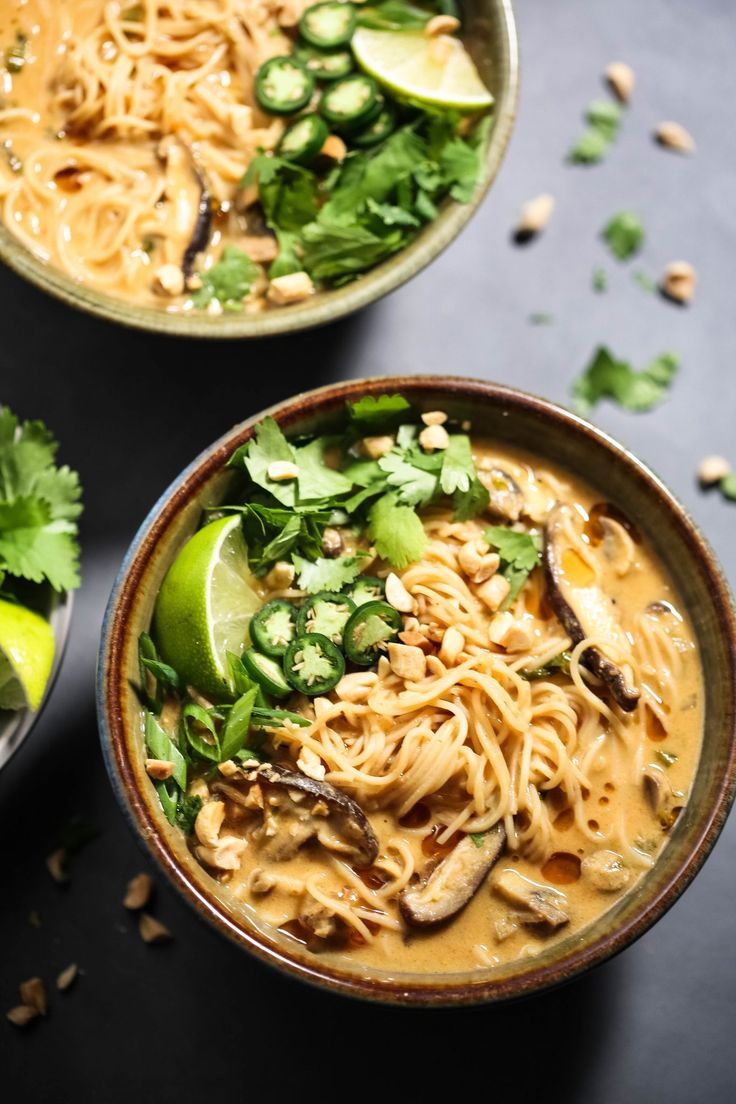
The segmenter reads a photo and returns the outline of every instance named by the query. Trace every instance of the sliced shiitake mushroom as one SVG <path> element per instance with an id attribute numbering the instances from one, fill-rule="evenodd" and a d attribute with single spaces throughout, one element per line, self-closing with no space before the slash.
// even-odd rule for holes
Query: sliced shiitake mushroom
<path id="1" fill-rule="evenodd" d="M 543 559 L 550 601 L 555 612 L 574 644 L 591 637 L 610 641 L 617 651 L 627 652 L 630 646 L 616 616 L 612 600 L 607 596 L 594 579 L 577 582 L 572 580 L 565 569 L 565 554 L 569 549 L 569 541 L 566 532 L 571 520 L 571 507 L 559 503 L 550 514 L 546 527 Z M 582 663 L 594 674 L 608 685 L 618 705 L 625 711 L 632 711 L 639 703 L 640 691 L 630 684 L 627 672 L 603 654 L 598 647 L 591 646 L 583 652 Z"/>
<path id="2" fill-rule="evenodd" d="M 490 498 L 487 512 L 493 516 L 508 522 L 515 522 L 519 520 L 524 508 L 524 499 L 521 489 L 510 474 L 500 467 L 493 467 L 488 471 L 478 470 L 478 477 L 489 493 Z"/>
<path id="3" fill-rule="evenodd" d="M 206 248 L 210 238 L 212 214 L 212 203 L 208 188 L 191 152 L 178 138 L 168 137 L 159 145 L 159 153 L 164 163 L 165 193 L 169 214 L 168 237 L 174 242 L 181 257 L 180 266 L 185 279 L 191 276 L 197 254 Z"/>
<path id="4" fill-rule="evenodd" d="M 506 833 L 503 824 L 499 824 L 479 837 L 465 836 L 439 864 L 429 867 L 425 877 L 416 884 L 405 888 L 399 898 L 399 908 L 406 923 L 413 927 L 422 928 L 430 927 L 448 919 L 460 911 L 471 899 L 501 854 L 506 841 Z"/>
<path id="5" fill-rule="evenodd" d="M 678 799 L 668 777 L 662 769 L 653 764 L 649 764 L 643 771 L 643 783 L 645 794 L 653 811 L 665 829 L 672 827 L 682 807 L 682 799 Z"/>
<path id="6" fill-rule="evenodd" d="M 511 868 L 506 868 L 494 878 L 493 889 L 508 901 L 517 906 L 521 906 L 525 911 L 522 922 L 542 925 L 551 930 L 558 928 L 569 922 L 570 918 L 566 908 L 567 900 L 564 894 L 550 887 L 529 880 Z"/>
<path id="7" fill-rule="evenodd" d="M 263 794 L 264 823 L 254 834 L 266 857 L 279 861 L 293 857 L 302 845 L 313 838 L 330 850 L 343 855 L 355 866 L 370 867 L 378 856 L 378 841 L 366 815 L 354 800 L 334 786 L 281 766 L 265 764 L 247 776 L 249 780 L 258 783 Z"/>

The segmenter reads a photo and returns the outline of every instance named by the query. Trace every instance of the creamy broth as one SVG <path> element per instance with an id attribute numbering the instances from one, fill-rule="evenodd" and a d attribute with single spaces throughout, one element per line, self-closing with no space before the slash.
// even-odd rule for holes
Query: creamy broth
<path id="1" fill-rule="evenodd" d="M 20 59 L 4 71 L 0 111 L 0 193 L 4 207 L 3 221 L 36 256 L 61 268 L 79 282 L 141 304 L 178 310 L 192 305 L 182 286 L 175 295 L 156 279 L 163 265 L 181 268 L 183 255 L 195 234 L 200 189 L 181 150 L 195 148 L 216 213 L 209 237 L 202 242 L 198 270 L 211 269 L 226 242 L 247 250 L 256 262 L 264 249 L 272 253 L 273 238 L 263 236 L 263 222 L 251 233 L 234 207 L 239 182 L 258 148 L 273 150 L 285 127 L 282 121 L 265 115 L 252 105 L 250 90 L 253 75 L 263 60 L 291 49 L 267 0 L 222 0 L 210 3 L 179 0 L 154 6 L 160 23 L 154 49 L 143 50 L 149 33 L 141 5 L 91 0 L 0 0 L 0 41 L 11 51 L 18 42 Z M 179 143 L 171 156 L 159 143 L 173 134 Z M 259 309 L 257 295 L 248 309 Z"/>
<path id="2" fill-rule="evenodd" d="M 467 828 L 467 775 L 451 777 L 439 794 L 425 794 L 412 806 L 402 788 L 365 783 L 349 769 L 331 769 L 334 757 L 305 754 L 304 747 L 328 738 L 316 727 L 278 734 L 272 759 L 312 773 L 351 794 L 366 812 L 378 840 L 378 858 L 367 871 L 312 839 L 283 861 L 264 860 L 261 810 L 228 798 L 228 786 L 247 793 L 241 772 L 229 769 L 221 780 L 194 781 L 194 791 L 225 801 L 224 835 L 248 839 L 236 870 L 219 872 L 219 880 L 257 916 L 321 955 L 349 955 L 351 960 L 382 969 L 426 972 L 463 971 L 506 963 L 534 954 L 584 928 L 637 886 L 667 842 L 669 828 L 687 799 L 699 758 L 703 718 L 702 674 L 691 628 L 679 608 L 679 598 L 651 552 L 616 510 L 601 507 L 601 497 L 580 481 L 522 454 L 474 443 L 475 464 L 487 481 L 498 468 L 511 475 L 524 497 L 526 524 L 551 527 L 555 503 L 570 503 L 580 535 L 579 551 L 563 551 L 564 566 L 577 585 L 598 562 L 603 586 L 624 634 L 639 702 L 633 710 L 620 708 L 605 685 L 578 666 L 577 676 L 588 690 L 576 690 L 570 674 L 557 671 L 510 688 L 524 719 L 539 730 L 528 745 L 535 792 L 502 799 L 488 798 L 504 815 L 508 838 L 499 858 L 465 907 L 438 927 L 418 930 L 406 923 L 397 904 L 402 885 L 451 852 Z M 431 565 L 441 562 L 457 571 L 460 548 L 483 533 L 488 517 L 457 524 L 447 511 L 429 510 L 422 517 L 432 540 L 422 561 L 400 573 L 413 598 L 424 596 L 417 615 L 427 623 L 464 626 L 470 617 L 451 601 L 432 601 Z M 534 630 L 527 649 L 513 653 L 497 643 L 481 648 L 518 670 L 544 666 L 555 651 L 572 651 L 567 632 L 554 613 L 542 568 L 536 568 L 512 604 L 513 617 Z M 524 893 L 537 891 L 562 910 L 565 920 L 557 927 L 545 923 L 517 896 L 520 885 Z M 498 615 L 476 599 L 482 585 L 467 579 L 477 624 L 487 634 Z M 541 731 L 553 730 L 569 752 L 569 762 L 545 761 Z M 382 659 L 373 692 L 401 694 L 406 686 Z M 332 917 L 321 939 L 302 918 L 309 885 L 317 894 L 306 911 Z M 497 754 L 521 769 L 507 746 L 514 738 L 496 716 Z M 669 804 L 655 812 L 654 790 L 642 781 L 646 770 L 667 788 Z M 569 693 L 576 724 L 572 730 L 549 698 L 560 693 Z M 342 741 L 354 737 L 349 708 L 330 727 Z M 428 725 L 436 734 L 450 715 L 440 703 Z M 340 700 L 342 683 L 316 707 L 322 713 Z M 377 720 L 377 731 L 387 735 L 407 718 Z M 379 775 L 378 758 L 365 751 L 365 774 Z M 499 815 L 487 816 L 475 809 L 476 821 L 486 831 Z M 446 664 L 449 672 L 469 660 L 465 650 Z M 284 588 L 263 592 L 263 598 L 300 595 Z M 298 698 L 294 707 L 314 718 L 314 707 Z M 388 568 L 376 561 L 366 570 L 385 575 Z M 467 628 L 464 648 L 472 650 L 473 629 Z M 438 700 L 453 702 L 453 691 L 447 687 Z M 566 793 L 571 777 L 579 780 L 579 790 Z M 387 773 L 399 744 L 382 764 Z M 562 782 L 550 785 L 551 777 L 557 768 Z M 361 922 L 344 923 L 346 911 Z M 208 861 L 194 839 L 194 853 Z M 442 648 L 440 631 L 432 651 Z M 479 750 L 476 737 L 466 742 Z"/>

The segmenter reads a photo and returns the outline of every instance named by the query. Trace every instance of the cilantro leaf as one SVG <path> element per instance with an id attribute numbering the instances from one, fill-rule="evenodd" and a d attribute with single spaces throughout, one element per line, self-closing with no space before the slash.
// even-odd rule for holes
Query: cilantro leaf
<path id="1" fill-rule="evenodd" d="M 470 440 L 466 435 L 460 434 L 450 435 L 448 448 L 442 453 L 442 466 L 440 478 L 441 487 L 446 494 L 451 495 L 456 491 L 467 492 L 476 474 L 475 467 L 472 456 Z"/>
<path id="2" fill-rule="evenodd" d="M 639 217 L 635 212 L 625 211 L 612 217 L 602 231 L 602 236 L 607 243 L 612 254 L 620 260 L 625 260 L 636 254 L 640 250 L 644 240 L 644 229 Z"/>
<path id="3" fill-rule="evenodd" d="M 295 553 L 291 559 L 299 573 L 298 584 L 301 589 L 311 594 L 323 591 L 339 592 L 347 584 L 352 582 L 360 572 L 363 556 L 345 556 L 332 559 L 320 557 L 311 563 Z"/>
<path id="4" fill-rule="evenodd" d="M 608 278 L 606 270 L 600 266 L 596 266 L 593 271 L 592 280 L 591 280 L 593 289 L 597 292 L 605 292 L 608 287 Z"/>
<path id="5" fill-rule="evenodd" d="M 275 232 L 279 248 L 279 252 L 276 258 L 269 267 L 268 274 L 270 281 L 281 276 L 295 273 L 303 270 L 303 263 L 297 253 L 298 235 L 292 231 L 288 231 L 275 227 Z"/>
<path id="6" fill-rule="evenodd" d="M 482 163 L 479 152 L 457 136 L 445 145 L 440 156 L 440 164 L 446 184 L 449 185 L 449 192 L 452 198 L 462 203 L 470 202 L 474 194 Z"/>
<path id="7" fill-rule="evenodd" d="M 611 101 L 596 99 L 589 104 L 585 114 L 587 129 L 570 150 L 568 156 L 570 161 L 580 163 L 596 163 L 604 158 L 610 146 L 617 136 L 623 114 L 623 107 Z"/>
<path id="8" fill-rule="evenodd" d="M 185 834 L 190 835 L 194 830 L 194 825 L 197 816 L 202 807 L 203 803 L 202 798 L 197 795 L 181 795 L 177 802 L 175 812 L 175 823 Z"/>
<path id="9" fill-rule="evenodd" d="M 381 30 L 421 30 L 431 17 L 431 13 L 417 7 L 403 0 L 384 0 L 376 5 L 361 5 L 358 10 L 358 26 Z"/>
<path id="10" fill-rule="evenodd" d="M 259 197 L 268 226 L 277 231 L 298 232 L 300 228 L 314 219 L 317 213 L 317 200 L 318 180 L 314 173 L 293 163 L 271 154 L 262 154 L 254 158 L 241 182 L 241 187 L 245 188 L 254 183 L 258 185 Z"/>
<path id="11" fill-rule="evenodd" d="M 21 424 L 8 408 L 1 408 L 0 413 L 0 574 L 21 577 L 37 583 L 47 579 L 56 590 L 71 589 L 79 585 L 77 519 L 81 511 L 79 477 L 67 467 L 56 467 L 54 461 L 58 445 L 50 431 L 39 421 L 27 421 Z"/>
<path id="12" fill-rule="evenodd" d="M 465 521 L 477 516 L 485 511 L 490 501 L 490 495 L 487 489 L 477 476 L 474 476 L 467 491 L 456 491 L 454 497 L 454 515 L 456 520 Z"/>
<path id="13" fill-rule="evenodd" d="M 529 670 L 523 670 L 519 671 L 520 676 L 528 681 L 533 681 L 544 678 L 547 678 L 559 673 L 569 674 L 569 666 L 571 658 L 571 652 L 563 652 L 553 657 L 545 664 Z"/>
<path id="14" fill-rule="evenodd" d="M 636 372 L 628 362 L 615 360 L 608 348 L 598 347 L 589 364 L 573 386 L 573 394 L 576 401 L 576 409 L 584 415 L 604 397 L 612 398 L 625 408 L 634 411 L 646 411 L 652 409 L 666 398 L 679 361 L 672 353 L 665 353 L 656 358 L 644 369 Z"/>
<path id="15" fill-rule="evenodd" d="M 736 500 L 736 473 L 732 472 L 723 477 L 719 484 L 719 490 L 724 497 L 730 500 Z"/>
<path id="16" fill-rule="evenodd" d="M 385 432 L 393 428 L 411 408 L 410 404 L 407 399 L 398 394 L 384 394 L 377 397 L 367 395 L 356 401 L 347 403 L 348 413 L 351 425 L 362 435 L 376 434 L 379 429 Z"/>
<path id="17" fill-rule="evenodd" d="M 241 309 L 243 299 L 247 296 L 260 273 L 260 268 L 246 253 L 234 246 L 229 245 L 224 248 L 221 259 L 208 270 L 199 274 L 203 285 L 192 296 L 193 305 L 200 309 L 206 308 L 214 300 L 218 300 L 225 309 L 232 310 Z"/>
<path id="18" fill-rule="evenodd" d="M 421 521 L 413 509 L 398 503 L 395 493 L 386 493 L 372 505 L 369 514 L 368 534 L 381 557 L 400 569 L 421 558 L 427 542 L 427 538 Z"/>
<path id="19" fill-rule="evenodd" d="M 402 248 L 405 240 L 403 235 L 398 229 L 385 236 L 379 236 L 366 228 L 357 224 L 348 226 L 322 218 L 305 226 L 302 235 L 304 251 L 304 266 L 315 280 L 332 280 L 361 272 Z"/>
<path id="20" fill-rule="evenodd" d="M 510 584 L 510 591 L 501 608 L 506 610 L 521 590 L 529 575 L 541 561 L 540 554 L 543 540 L 540 535 L 512 529 L 504 526 L 492 526 L 485 530 L 484 538 L 488 544 L 498 552 L 501 562 L 501 572 Z"/>
<path id="21" fill-rule="evenodd" d="M 254 436 L 244 450 L 244 463 L 253 482 L 267 490 L 280 502 L 287 506 L 294 506 L 296 499 L 296 480 L 275 481 L 268 478 L 268 468 L 273 462 L 280 461 L 296 462 L 293 448 L 288 442 L 275 420 L 269 416 L 256 425 Z"/>
<path id="22" fill-rule="evenodd" d="M 342 473 L 328 466 L 325 462 L 325 453 L 332 443 L 331 439 L 324 437 L 313 440 L 307 445 L 294 449 L 295 461 L 299 470 L 298 481 L 299 501 L 307 501 L 333 498 L 351 492 L 353 485 L 352 481 Z"/>
<path id="23" fill-rule="evenodd" d="M 438 485 L 436 477 L 429 472 L 415 466 L 402 457 L 401 453 L 394 450 L 383 456 L 378 462 L 379 468 L 387 474 L 387 483 L 396 490 L 397 501 L 412 506 L 427 504 L 436 494 Z"/>
<path id="24" fill-rule="evenodd" d="M 181 790 L 185 790 L 187 783 L 187 770 L 186 761 L 176 743 L 172 740 L 152 713 L 147 712 L 145 718 L 145 743 L 151 757 L 172 762 L 174 766 L 172 779 Z"/>

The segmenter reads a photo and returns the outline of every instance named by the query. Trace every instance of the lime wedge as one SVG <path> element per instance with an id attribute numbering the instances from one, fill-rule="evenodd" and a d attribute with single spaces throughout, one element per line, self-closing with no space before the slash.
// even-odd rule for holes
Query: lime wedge
<path id="1" fill-rule="evenodd" d="M 0 599 L 0 709 L 16 710 L 26 708 L 35 711 L 40 706 L 52 667 L 55 648 L 53 631 L 47 620 L 25 607 Z"/>
<path id="2" fill-rule="evenodd" d="M 459 39 L 448 36 L 428 37 L 423 32 L 405 31 L 385 31 L 360 28 L 355 32 L 351 43 L 356 59 L 362 68 L 398 97 L 440 107 L 462 111 L 481 111 L 491 106 L 494 99 L 483 83 L 472 60 Z"/>
<path id="3" fill-rule="evenodd" d="M 154 613 L 154 634 L 162 659 L 176 669 L 186 682 L 213 699 L 221 699 L 226 693 L 228 650 L 239 655 L 248 642 L 248 626 L 252 616 L 263 604 L 254 588 L 254 579 L 248 568 L 247 550 L 242 532 L 240 515 L 215 520 L 197 532 L 181 549 L 165 577 L 158 596 Z"/>

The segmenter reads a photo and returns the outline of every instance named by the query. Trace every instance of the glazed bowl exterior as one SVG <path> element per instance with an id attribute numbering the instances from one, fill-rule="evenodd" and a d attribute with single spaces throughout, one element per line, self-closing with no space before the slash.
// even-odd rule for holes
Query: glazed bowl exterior
<path id="1" fill-rule="evenodd" d="M 213 926 L 245 950 L 296 977 L 334 991 L 380 1001 L 423 1006 L 475 1004 L 528 995 L 570 979 L 622 950 L 665 913 L 697 873 L 717 838 L 733 800 L 736 783 L 736 627 L 728 586 L 711 550 L 682 507 L 652 472 L 614 440 L 569 412 L 528 394 L 478 380 L 416 376 L 355 381 L 326 387 L 289 400 L 238 425 L 199 456 L 164 493 L 142 525 L 127 554 L 111 595 L 103 628 L 98 674 L 98 711 L 103 751 L 114 790 L 135 834 L 182 896 Z M 523 961 L 456 974 L 415 974 L 353 966 L 347 957 L 317 955 L 261 922 L 247 905 L 228 899 L 228 893 L 192 856 L 181 833 L 168 825 L 144 769 L 141 709 L 133 688 L 137 678 L 137 638 L 149 626 L 157 591 L 176 554 L 198 526 L 203 506 L 223 501 L 230 474 L 223 468 L 232 451 L 250 438 L 255 423 L 270 412 L 288 434 L 326 433 L 338 427 L 346 400 L 399 391 L 421 410 L 443 409 L 459 420 L 471 419 L 473 434 L 524 449 L 582 476 L 606 498 L 622 506 L 663 563 L 691 620 L 705 671 L 705 728 L 702 754 L 690 797 L 654 867 L 595 923 Z"/>
<path id="2" fill-rule="evenodd" d="M 513 125 L 518 93 L 519 71 L 518 45 L 511 0 L 463 0 L 464 39 L 483 78 L 495 98 L 494 123 L 485 159 L 472 199 L 464 204 L 448 200 L 436 220 L 426 226 L 409 246 L 346 286 L 319 292 L 308 301 L 256 314 L 226 312 L 215 317 L 204 312 L 175 312 L 132 304 L 86 287 L 33 255 L 5 226 L 0 225 L 0 258 L 20 275 L 72 306 L 133 328 L 188 337 L 221 338 L 246 338 L 296 332 L 336 320 L 373 302 L 412 279 L 449 245 L 476 211 L 500 169 Z"/>

